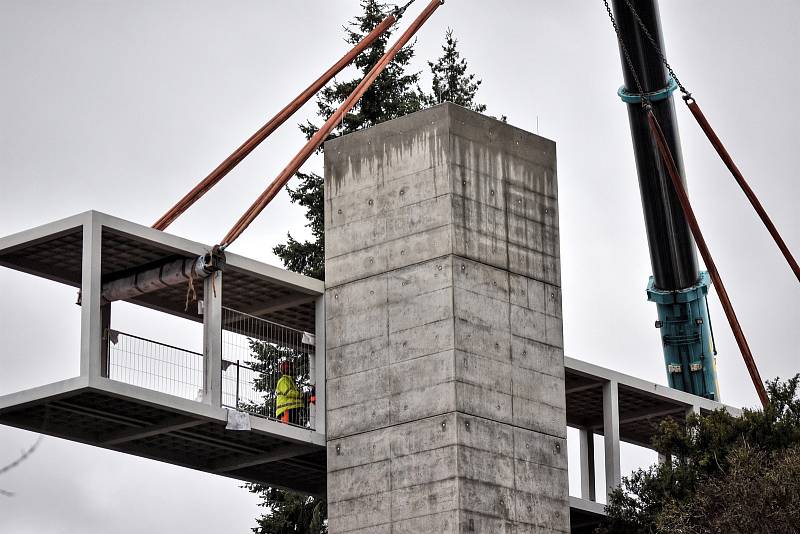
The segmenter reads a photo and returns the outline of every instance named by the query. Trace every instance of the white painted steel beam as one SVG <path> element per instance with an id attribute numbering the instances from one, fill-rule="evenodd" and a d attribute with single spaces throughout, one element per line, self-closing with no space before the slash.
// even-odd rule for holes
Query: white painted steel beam
<path id="1" fill-rule="evenodd" d="M 81 312 L 81 360 L 80 367 L 82 376 L 95 377 L 101 377 L 103 366 L 102 362 L 103 322 L 101 310 L 101 269 L 102 227 L 98 219 L 91 212 L 86 215 L 83 226 L 82 255 Z"/>
<path id="2" fill-rule="evenodd" d="M 308 303 L 313 302 L 318 298 L 316 295 L 290 295 L 274 301 L 267 306 L 261 306 L 246 310 L 238 310 L 250 315 L 259 316 L 269 314 L 289 308 Z"/>
<path id="3" fill-rule="evenodd" d="M 682 416 L 684 412 L 680 406 L 670 406 L 670 407 L 659 409 L 643 409 L 632 413 L 628 413 L 624 418 L 622 417 L 619 418 L 619 424 L 623 425 L 653 418 L 660 418 L 669 415 L 678 415 Z M 591 429 L 602 431 L 605 423 L 594 425 L 592 425 Z"/>
<path id="4" fill-rule="evenodd" d="M 160 423 L 139 428 L 134 428 L 116 432 L 104 437 L 99 444 L 102 446 L 112 446 L 171 432 L 185 429 L 207 423 L 201 419 L 189 418 L 185 416 L 177 416 L 164 421 Z"/>
<path id="5" fill-rule="evenodd" d="M 694 406 L 707 411 L 723 408 L 732 415 L 737 416 L 741 415 L 741 410 L 721 403 L 662 385 L 650 382 L 610 369 L 601 367 L 584 361 L 569 357 L 565 357 L 565 366 L 567 371 L 583 375 L 592 378 L 598 378 L 608 381 L 615 381 L 621 386 L 632 389 L 657 399 L 674 401 L 688 407 Z"/>
<path id="6" fill-rule="evenodd" d="M 204 289 L 203 324 L 204 339 L 203 360 L 204 376 L 203 401 L 214 407 L 220 407 L 222 402 L 222 306 L 223 274 L 220 270 L 213 273 L 203 281 Z"/>
<path id="7" fill-rule="evenodd" d="M 200 256 L 210 251 L 210 246 L 103 213 L 95 211 L 88 211 L 73 216 L 0 238 L 0 253 L 11 252 L 20 247 L 29 246 L 56 238 L 84 226 L 90 220 L 99 225 L 168 250 L 180 255 Z M 235 269 L 259 276 L 272 283 L 311 295 L 321 295 L 324 291 L 324 282 L 270 265 L 226 251 L 227 268 Z"/>
<path id="8" fill-rule="evenodd" d="M 618 382 L 612 380 L 607 382 L 603 386 L 603 410 L 606 490 L 608 495 L 621 484 L 621 464 L 620 443 Z"/>
<path id="9" fill-rule="evenodd" d="M 580 451 L 580 464 L 581 486 L 581 498 L 590 501 L 596 501 L 596 484 L 595 477 L 596 471 L 594 453 L 594 432 L 590 429 L 579 429 Z"/>
<path id="10" fill-rule="evenodd" d="M 209 470 L 215 473 L 223 473 L 284 460 L 310 453 L 315 451 L 311 447 L 307 447 L 295 445 L 284 445 L 272 451 L 257 455 L 243 457 L 232 460 L 220 461 L 210 466 Z"/>
<path id="11" fill-rule="evenodd" d="M 89 211 L 75 215 L 16 233 L 5 237 L 0 237 L 0 253 L 6 253 L 11 252 L 21 246 L 29 246 L 54 239 L 63 235 L 71 233 L 85 224 L 87 220 L 94 212 Z"/>
<path id="12" fill-rule="evenodd" d="M 314 382 L 316 388 L 317 398 L 315 409 L 315 430 L 325 437 L 326 431 L 326 329 L 325 306 L 325 297 L 323 293 L 317 298 L 315 310 L 316 314 L 315 319 L 315 343 L 314 361 L 312 367 L 315 373 Z"/>
<path id="13" fill-rule="evenodd" d="M 110 354 L 109 347 L 109 334 L 111 330 L 111 302 L 101 304 L 100 316 L 102 337 L 101 342 L 101 364 L 100 377 L 109 377 Z"/>
<path id="14" fill-rule="evenodd" d="M 605 516 L 605 507 L 603 504 L 588 500 L 572 496 L 569 497 L 570 503 L 570 507 L 579 510 L 601 516 Z"/>

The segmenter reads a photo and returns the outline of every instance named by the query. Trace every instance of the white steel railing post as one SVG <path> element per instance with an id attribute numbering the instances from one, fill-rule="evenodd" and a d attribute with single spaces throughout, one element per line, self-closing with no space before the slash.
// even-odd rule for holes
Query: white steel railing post
<path id="1" fill-rule="evenodd" d="M 235 381 L 236 379 L 235 392 L 235 406 L 238 411 L 240 404 L 239 400 L 240 396 L 240 360 L 236 360 L 236 374 Z"/>
<path id="2" fill-rule="evenodd" d="M 619 424 L 619 406 L 618 381 L 611 380 L 603 384 L 603 412 L 604 434 L 605 466 L 606 489 L 608 494 L 621 485 L 620 431 Z"/>
<path id="3" fill-rule="evenodd" d="M 223 280 L 222 271 L 216 271 L 204 280 L 203 327 L 204 336 L 203 363 L 204 377 L 203 384 L 203 402 L 219 408 L 222 403 L 222 302 Z"/>

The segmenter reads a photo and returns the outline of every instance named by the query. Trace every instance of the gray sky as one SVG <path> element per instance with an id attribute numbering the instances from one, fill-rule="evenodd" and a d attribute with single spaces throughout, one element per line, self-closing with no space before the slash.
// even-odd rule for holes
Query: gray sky
<path id="1" fill-rule="evenodd" d="M 340 26 L 356 12 L 357 0 L 238 1 L 0 1 L 0 236 L 93 208 L 148 225 L 345 50 Z M 508 116 L 513 124 L 555 140 L 558 148 L 566 354 L 664 384 L 665 375 L 653 304 L 646 303 L 645 288 L 650 269 L 625 107 L 614 94 L 622 79 L 616 44 L 601 1 L 563 0 L 557 2 L 449 0 L 418 34 L 417 69 L 437 54 L 447 24 L 453 27 L 471 67 L 484 81 L 479 95 L 491 114 Z M 663 0 L 661 5 L 669 58 L 737 160 L 791 248 L 800 253 L 797 165 L 800 113 L 797 108 L 800 5 L 797 1 Z M 46 437 L 37 454 L 0 481 L 0 487 L 18 492 L 14 499 L 0 498 L 0 532 L 246 532 L 259 508 L 235 481 Z M 769 237 L 682 104 L 677 105 L 692 201 L 765 379 L 798 372 L 798 286 Z M 5 304 L 0 327 L 0 394 L 77 374 L 78 314 L 72 290 L 3 269 L 0 286 Z M 303 143 L 295 124 L 314 115 L 310 104 L 169 230 L 213 245 Z M 289 232 L 305 235 L 303 210 L 290 205 L 284 192 L 234 246 L 236 252 L 277 264 L 269 249 Z M 719 351 L 719 378 L 724 401 L 753 407 L 758 401 L 715 296 L 710 303 Z M 189 347 L 200 341 L 196 331 L 180 323 L 144 323 L 150 315 L 127 307 L 114 317 L 152 338 L 176 340 Z M 0 465 L 34 441 L 36 435 L 0 426 Z M 320 170 L 316 159 L 305 170 Z"/>

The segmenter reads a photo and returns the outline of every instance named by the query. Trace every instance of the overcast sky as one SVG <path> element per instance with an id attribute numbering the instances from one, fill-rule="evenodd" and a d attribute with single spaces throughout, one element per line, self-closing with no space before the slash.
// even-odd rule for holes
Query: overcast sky
<path id="1" fill-rule="evenodd" d="M 357 12 L 357 0 L 236 1 L 0 1 L 0 236 L 92 209 L 148 225 L 346 50 L 340 27 Z M 492 115 L 507 115 L 510 123 L 557 141 L 558 155 L 566 354 L 660 383 L 666 382 L 654 306 L 646 302 L 645 289 L 650 268 L 626 112 L 615 93 L 622 77 L 615 40 L 601 0 L 515 1 L 448 0 L 418 35 L 416 69 L 437 55 L 447 25 L 453 27 L 473 71 L 484 80 L 479 96 Z M 796 254 L 800 251 L 798 157 L 800 75 L 798 68 L 800 1 L 664 0 L 661 5 L 668 55 L 682 80 L 694 94 Z M 18 493 L 13 499 L 0 497 L 0 533 L 247 532 L 258 510 L 256 501 L 231 480 L 47 437 L 34 457 L 0 480 L 0 487 Z M 800 289 L 769 237 L 682 104 L 677 105 L 691 198 L 765 379 L 799 372 L 798 333 Z M 73 290 L 2 269 L 0 287 L 4 303 L 0 327 L 0 394 L 77 374 L 78 313 Z M 251 201 L 283 167 L 304 141 L 295 124 L 313 116 L 316 107 L 310 104 L 169 230 L 209 245 L 218 242 Z M 291 205 L 283 192 L 231 250 L 277 265 L 269 250 L 289 232 L 305 236 L 303 210 Z M 723 400 L 737 406 L 754 406 L 758 401 L 715 296 L 710 302 L 719 354 L 719 378 Z M 113 319 L 153 338 L 177 338 L 186 347 L 201 343 L 195 329 L 182 324 L 146 322 L 147 315 L 124 307 Z M 37 438 L 34 434 L 0 426 L 0 465 L 10 460 Z M 425 3 L 420 0 L 404 26 Z M 304 169 L 320 170 L 318 159 Z"/>

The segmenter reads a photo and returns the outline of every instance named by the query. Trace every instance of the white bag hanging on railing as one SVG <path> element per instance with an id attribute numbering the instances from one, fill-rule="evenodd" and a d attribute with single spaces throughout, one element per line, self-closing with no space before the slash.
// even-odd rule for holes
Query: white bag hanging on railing
<path id="1" fill-rule="evenodd" d="M 247 431 L 251 430 L 250 414 L 249 413 L 229 408 L 226 408 L 227 414 L 227 419 L 226 430 Z"/>

